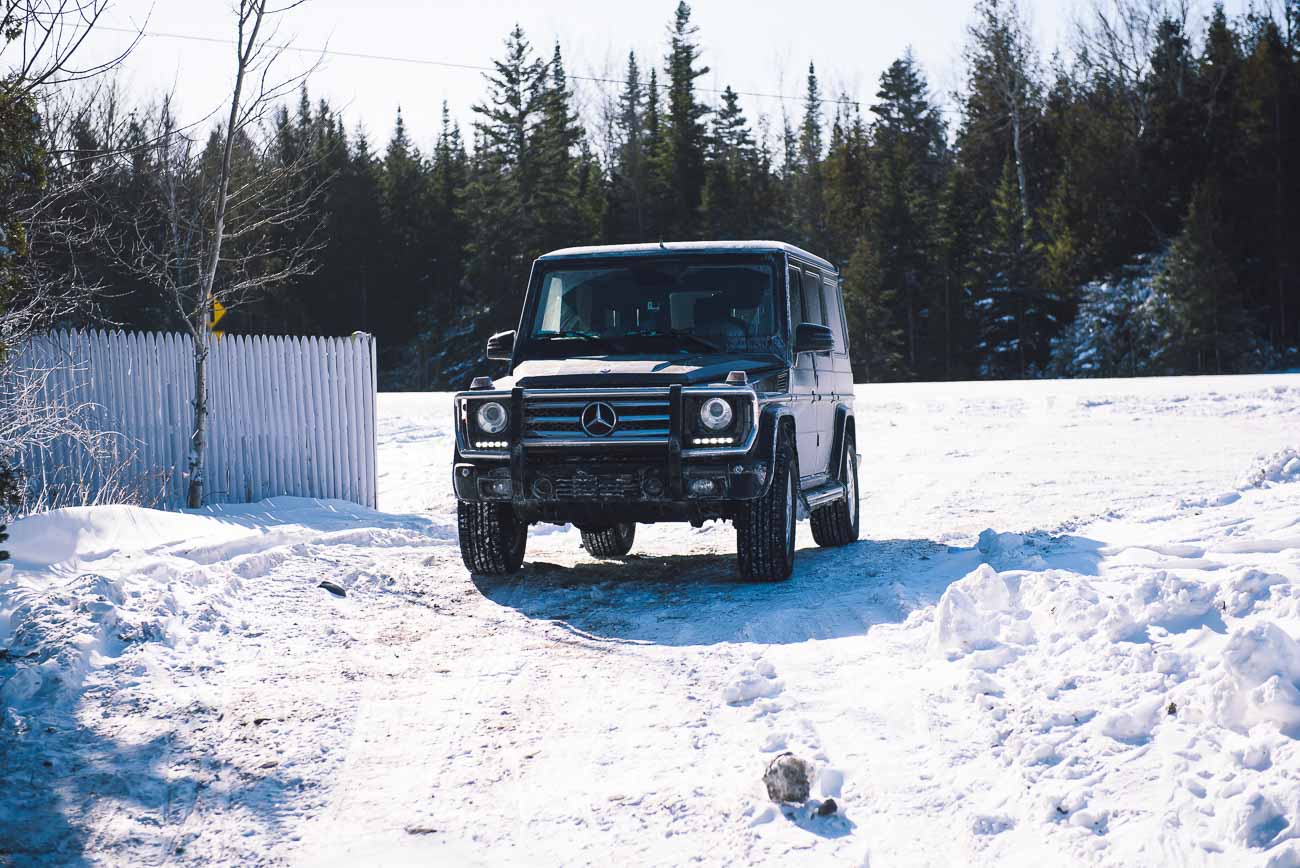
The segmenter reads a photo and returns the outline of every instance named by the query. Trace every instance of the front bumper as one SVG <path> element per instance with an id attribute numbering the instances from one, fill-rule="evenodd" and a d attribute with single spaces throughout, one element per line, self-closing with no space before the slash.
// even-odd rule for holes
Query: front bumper
<path id="1" fill-rule="evenodd" d="M 468 501 L 510 501 L 517 505 L 581 503 L 641 504 L 692 503 L 754 499 L 765 493 L 769 470 L 767 461 L 748 458 L 723 462 L 707 461 L 683 463 L 679 478 L 674 481 L 663 463 L 644 460 L 596 460 L 581 457 L 570 459 L 550 458 L 543 462 L 520 462 L 517 476 L 514 467 L 495 462 L 463 460 L 455 464 L 453 478 L 457 498 Z"/>
<path id="2" fill-rule="evenodd" d="M 454 491 L 462 501 L 508 503 L 529 520 L 581 521 L 625 521 L 686 520 L 730 514 L 732 504 L 764 495 L 771 475 L 770 458 L 758 445 L 756 414 L 750 422 L 755 429 L 742 449 L 683 449 L 681 392 L 675 388 L 670 402 L 669 437 L 654 443 L 622 443 L 608 440 L 561 444 L 528 442 L 513 426 L 509 453 L 488 457 L 458 447 L 453 472 Z M 522 396 L 512 395 L 512 420 L 521 418 Z"/>

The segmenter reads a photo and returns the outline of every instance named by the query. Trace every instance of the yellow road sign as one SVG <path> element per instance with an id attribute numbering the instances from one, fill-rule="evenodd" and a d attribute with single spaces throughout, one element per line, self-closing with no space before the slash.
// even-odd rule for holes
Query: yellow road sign
<path id="1" fill-rule="evenodd" d="M 212 306 L 212 315 L 210 323 L 210 328 L 214 329 L 227 312 L 226 307 L 217 299 L 213 297 Z"/>

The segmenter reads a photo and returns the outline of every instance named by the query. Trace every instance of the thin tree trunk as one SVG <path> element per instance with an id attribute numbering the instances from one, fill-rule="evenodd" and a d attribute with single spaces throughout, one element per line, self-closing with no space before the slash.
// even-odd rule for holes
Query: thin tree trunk
<path id="1" fill-rule="evenodd" d="M 212 234 L 209 259 L 202 277 L 197 309 L 193 312 L 196 382 L 194 425 L 190 463 L 190 476 L 187 501 L 191 509 L 202 505 L 204 491 L 205 433 L 208 409 L 206 399 L 206 358 L 210 336 L 210 319 L 215 298 L 215 280 L 219 264 L 228 204 L 233 144 L 238 128 L 242 92 L 246 71 L 254 53 L 265 7 L 265 0 L 241 0 L 237 47 L 237 70 L 225 133 L 214 208 Z M 244 26 L 250 20 L 253 26 L 245 43 Z"/>
<path id="2" fill-rule="evenodd" d="M 195 413 L 188 468 L 189 478 L 187 505 L 191 508 L 201 508 L 205 485 L 205 466 L 207 406 L 207 369 L 209 332 L 204 328 L 192 334 L 195 364 L 195 398 L 194 403 Z"/>
<path id="3" fill-rule="evenodd" d="M 1016 165 L 1018 190 L 1021 209 L 1022 225 L 1027 225 L 1029 218 L 1029 209 L 1027 195 L 1027 186 L 1025 165 L 1022 149 L 1022 125 L 1019 107 L 1015 105 L 1011 112 L 1014 156 Z"/>
<path id="4" fill-rule="evenodd" d="M 951 347 L 952 341 L 951 328 L 951 275 L 945 275 L 944 298 L 944 362 L 945 380 L 951 380 Z"/>
<path id="5" fill-rule="evenodd" d="M 1278 348 L 1285 346 L 1287 335 L 1287 324 L 1285 290 L 1286 269 L 1285 264 L 1286 258 L 1284 236 L 1283 174 L 1284 170 L 1282 144 L 1281 96 L 1279 94 L 1274 97 L 1275 167 L 1274 195 L 1275 201 L 1275 214 L 1274 225 L 1276 261 L 1275 265 L 1278 299 Z"/>

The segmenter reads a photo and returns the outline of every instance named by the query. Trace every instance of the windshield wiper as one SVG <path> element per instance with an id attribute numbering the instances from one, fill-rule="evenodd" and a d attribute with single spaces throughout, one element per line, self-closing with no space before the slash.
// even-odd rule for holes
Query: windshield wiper
<path id="1" fill-rule="evenodd" d="M 570 340 L 599 345 L 606 350 L 617 353 L 623 351 L 623 346 L 621 341 L 611 336 L 603 335 L 593 331 L 579 330 L 560 330 L 562 331 L 538 333 L 534 338 L 548 340 L 557 339 L 563 341 Z"/>
<path id="2" fill-rule="evenodd" d="M 695 343 L 697 347 L 701 347 L 711 352 L 721 352 L 723 348 L 716 343 L 687 330 L 680 329 L 656 330 L 632 330 L 625 332 L 625 337 L 667 337 L 684 338 Z"/>
<path id="3" fill-rule="evenodd" d="M 552 332 L 542 332 L 535 335 L 536 338 L 553 339 L 578 339 L 592 341 L 603 341 L 604 339 L 597 333 L 593 331 L 573 330 L 563 330 Z"/>

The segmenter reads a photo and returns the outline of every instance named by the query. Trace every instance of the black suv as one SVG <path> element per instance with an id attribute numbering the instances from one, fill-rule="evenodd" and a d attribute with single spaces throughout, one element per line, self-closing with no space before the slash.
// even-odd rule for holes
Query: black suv
<path id="1" fill-rule="evenodd" d="M 637 522 L 731 520 L 736 526 L 739 570 L 749 580 L 782 580 L 792 573 L 796 521 L 810 516 L 814 538 L 822 546 L 840 546 L 858 539 L 859 519 L 853 388 L 839 274 L 832 264 L 786 243 L 761 241 L 652 244 L 561 249 L 535 261 L 518 330 L 494 335 L 487 343 L 487 358 L 510 362 L 510 377 L 496 382 L 481 376 L 455 397 L 456 443 L 454 470 L 461 553 L 469 571 L 503 575 L 521 568 L 530 523 L 575 523 L 591 555 L 618 558 L 630 552 Z"/>

